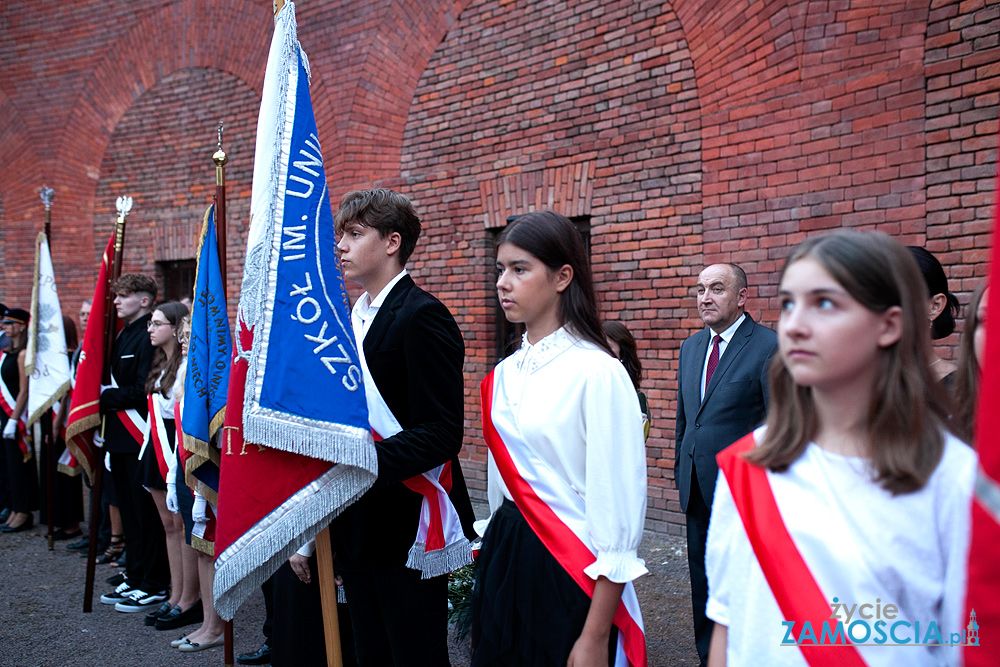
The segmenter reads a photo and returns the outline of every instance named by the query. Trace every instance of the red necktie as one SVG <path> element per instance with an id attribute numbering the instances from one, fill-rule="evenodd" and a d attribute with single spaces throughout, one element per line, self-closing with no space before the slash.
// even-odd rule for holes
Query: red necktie
<path id="1" fill-rule="evenodd" d="M 707 390 L 714 372 L 719 362 L 719 349 L 722 339 L 721 335 L 716 335 L 713 339 L 713 347 L 708 360 L 705 383 L 705 392 L 707 395 Z"/>

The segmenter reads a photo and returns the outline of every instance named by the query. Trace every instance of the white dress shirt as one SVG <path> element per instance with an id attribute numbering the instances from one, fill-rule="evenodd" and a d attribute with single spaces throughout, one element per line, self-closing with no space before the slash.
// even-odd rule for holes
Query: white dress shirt
<path id="1" fill-rule="evenodd" d="M 585 572 L 594 579 L 602 575 L 618 583 L 628 582 L 647 572 L 643 561 L 636 556 L 645 523 L 647 477 L 642 415 L 634 388 L 622 364 L 608 353 L 561 328 L 532 346 L 524 336 L 521 349 L 503 361 L 502 385 L 494 393 L 494 411 L 502 404 L 511 406 L 524 441 L 585 500 L 587 529 L 598 558 Z M 512 499 L 491 456 L 488 461 L 488 494 L 492 512 L 505 498 Z"/>
<path id="2" fill-rule="evenodd" d="M 719 354 L 718 358 L 720 363 L 730 341 L 739 327 L 746 318 L 745 312 L 729 327 L 720 334 L 721 340 L 719 343 Z M 708 364 L 714 344 L 716 334 L 713 330 L 709 328 L 710 339 L 703 365 L 701 379 L 700 396 L 703 401 L 705 396 L 707 370 Z"/>

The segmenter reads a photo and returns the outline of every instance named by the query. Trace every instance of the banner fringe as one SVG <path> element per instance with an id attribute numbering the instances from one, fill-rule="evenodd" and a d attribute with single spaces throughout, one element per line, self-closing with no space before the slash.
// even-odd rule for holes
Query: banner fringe
<path id="1" fill-rule="evenodd" d="M 287 500 L 216 557 L 216 573 L 213 591 L 216 609 L 224 620 L 231 620 L 243 601 L 255 591 L 294 553 L 323 529 L 348 505 L 363 495 L 375 481 L 374 475 L 359 468 L 337 465 Z"/>
<path id="2" fill-rule="evenodd" d="M 416 543 L 410 548 L 406 565 L 408 568 L 421 571 L 421 579 L 427 579 L 450 573 L 473 562 L 472 546 L 468 539 L 464 538 L 450 545 L 446 545 L 443 549 L 426 552 L 424 543 Z"/>

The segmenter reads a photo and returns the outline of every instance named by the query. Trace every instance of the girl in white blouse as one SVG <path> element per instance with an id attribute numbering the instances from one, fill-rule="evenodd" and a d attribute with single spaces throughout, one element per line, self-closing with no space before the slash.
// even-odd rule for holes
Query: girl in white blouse
<path id="1" fill-rule="evenodd" d="M 519 217 L 500 234 L 497 247 L 498 297 L 508 320 L 526 325 L 520 349 L 499 364 L 483 383 L 484 432 L 489 446 L 488 485 L 492 513 L 479 557 L 473 607 L 473 665 L 566 666 L 645 665 L 645 645 L 641 618 L 631 581 L 647 572 L 637 553 L 645 517 L 646 479 L 643 419 L 635 392 L 624 367 L 610 353 L 599 323 L 595 293 L 582 238 L 568 219 L 547 211 Z"/>
<path id="2" fill-rule="evenodd" d="M 706 613 L 716 623 L 708 665 L 838 666 L 951 665 L 960 661 L 960 647 L 943 646 L 964 629 L 969 613 L 963 609 L 971 491 L 976 467 L 975 453 L 947 431 L 948 402 L 930 367 L 931 342 L 926 320 L 926 288 L 914 260 L 903 246 L 884 234 L 839 230 L 805 240 L 789 256 L 780 278 L 779 354 L 770 368 L 771 404 L 766 425 L 719 454 L 720 473 L 709 529 L 706 562 L 710 593 Z"/>

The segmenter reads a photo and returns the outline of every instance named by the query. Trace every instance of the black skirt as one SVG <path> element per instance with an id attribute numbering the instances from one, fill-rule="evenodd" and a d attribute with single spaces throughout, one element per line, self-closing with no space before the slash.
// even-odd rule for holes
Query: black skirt
<path id="1" fill-rule="evenodd" d="M 477 562 L 477 572 L 472 604 L 473 616 L 471 636 L 473 649 L 472 667 L 565 667 L 570 653 L 581 633 L 590 607 L 591 599 L 576 583 L 544 546 L 513 502 L 506 499 L 490 521 Z M 617 630 L 612 628 L 609 646 L 609 666 L 614 664 Z"/>

